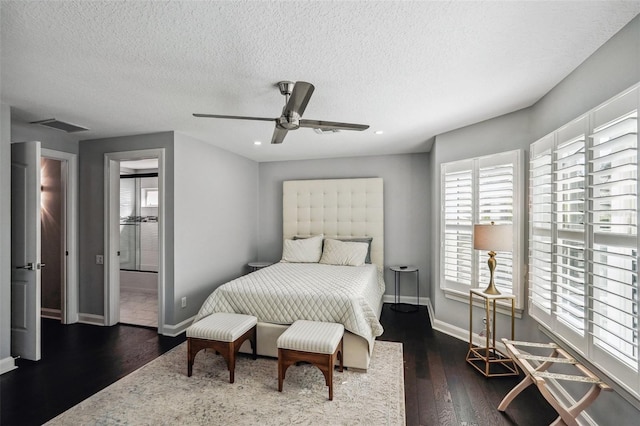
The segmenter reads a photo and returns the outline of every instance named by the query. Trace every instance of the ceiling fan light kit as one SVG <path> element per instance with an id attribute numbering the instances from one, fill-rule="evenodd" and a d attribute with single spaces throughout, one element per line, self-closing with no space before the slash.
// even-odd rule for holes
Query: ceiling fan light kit
<path id="1" fill-rule="evenodd" d="M 276 118 L 237 116 L 210 114 L 201 114 L 193 113 L 194 117 L 250 120 L 263 121 L 271 121 L 276 122 L 271 144 L 281 144 L 289 130 L 295 130 L 301 127 L 312 128 L 318 133 L 336 132 L 340 130 L 349 130 L 362 131 L 368 129 L 369 125 L 303 119 L 301 118 L 315 88 L 312 84 L 302 81 L 295 82 L 287 81 L 281 81 L 276 84 L 280 92 L 285 98 L 285 105 L 280 116 Z"/>

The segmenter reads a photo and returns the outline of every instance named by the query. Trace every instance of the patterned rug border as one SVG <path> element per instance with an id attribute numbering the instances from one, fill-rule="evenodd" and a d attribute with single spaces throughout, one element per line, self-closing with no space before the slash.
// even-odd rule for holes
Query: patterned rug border
<path id="1" fill-rule="evenodd" d="M 250 357 L 242 355 L 237 360 L 235 384 L 228 384 L 228 371 L 222 357 L 202 350 L 196 357 L 192 378 L 186 376 L 186 341 L 51 420 L 47 425 L 92 424 L 106 425 L 115 424 L 175 424 L 188 425 L 219 424 L 262 425 L 299 424 L 330 424 L 405 425 L 403 348 L 401 343 L 377 341 L 367 373 L 346 370 L 342 373 L 334 371 L 334 401 L 328 401 L 328 391 L 322 374 L 319 369 L 310 365 L 293 366 L 288 370 L 282 393 L 277 391 L 277 359 L 261 357 L 254 361 Z"/>

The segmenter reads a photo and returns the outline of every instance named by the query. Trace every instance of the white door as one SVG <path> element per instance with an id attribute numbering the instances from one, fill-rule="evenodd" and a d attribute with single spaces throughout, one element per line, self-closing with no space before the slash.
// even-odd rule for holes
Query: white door
<path id="1" fill-rule="evenodd" d="M 11 321 L 11 355 L 35 361 L 41 359 L 41 323 L 40 319 L 41 297 L 41 265 L 41 212 L 40 208 L 41 190 L 40 168 L 41 154 L 40 142 L 11 143 L 12 160 L 11 165 Z"/>

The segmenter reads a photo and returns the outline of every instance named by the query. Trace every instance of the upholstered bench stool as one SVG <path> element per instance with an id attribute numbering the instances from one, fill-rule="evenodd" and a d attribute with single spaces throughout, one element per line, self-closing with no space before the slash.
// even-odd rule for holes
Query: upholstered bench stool
<path id="1" fill-rule="evenodd" d="M 229 313 L 214 313 L 193 324 L 186 330 L 188 353 L 188 377 L 192 375 L 193 364 L 196 354 L 202 349 L 212 349 L 221 354 L 227 363 L 230 374 L 230 383 L 234 383 L 234 375 L 236 360 L 236 355 L 244 341 L 249 339 L 253 350 L 253 358 L 256 359 L 256 331 L 257 317 L 248 315 Z"/>
<path id="2" fill-rule="evenodd" d="M 286 371 L 290 365 L 299 362 L 308 362 L 319 368 L 325 376 L 326 384 L 329 388 L 329 400 L 333 400 L 333 372 L 336 359 L 340 359 L 339 372 L 343 372 L 343 344 L 344 326 L 340 324 L 302 320 L 297 320 L 277 339 L 278 355 L 278 389 L 281 393 Z"/>

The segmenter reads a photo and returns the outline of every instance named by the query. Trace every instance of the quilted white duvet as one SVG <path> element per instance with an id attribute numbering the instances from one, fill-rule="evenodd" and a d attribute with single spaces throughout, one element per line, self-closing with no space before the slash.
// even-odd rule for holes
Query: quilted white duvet
<path id="1" fill-rule="evenodd" d="M 376 266 L 369 264 L 361 266 L 340 266 L 312 263 L 277 263 L 229 282 L 219 287 L 207 298 L 196 317 L 194 322 L 214 312 L 228 312 L 255 315 L 260 323 L 291 324 L 298 319 L 340 323 L 349 331 L 366 339 L 371 350 L 373 340 L 384 332 L 376 313 L 385 290 L 383 279 Z"/>

